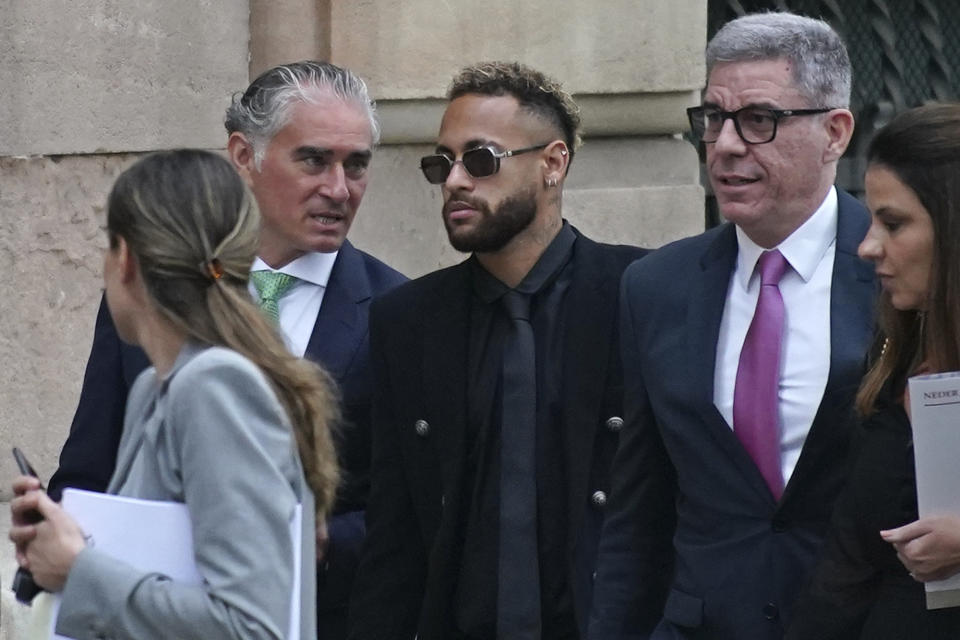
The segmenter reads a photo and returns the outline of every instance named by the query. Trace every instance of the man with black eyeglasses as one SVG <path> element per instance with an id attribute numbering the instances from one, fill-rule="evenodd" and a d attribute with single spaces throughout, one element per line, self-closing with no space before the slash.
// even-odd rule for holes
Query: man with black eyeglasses
<path id="1" fill-rule="evenodd" d="M 855 126 L 848 106 L 852 73 L 842 39 L 824 22 L 782 12 L 740 17 L 724 26 L 706 47 L 708 81 L 701 105 L 687 110 L 695 142 L 704 146 L 707 170 L 725 225 L 667 246 L 627 270 L 622 283 L 622 335 L 626 420 L 614 468 L 610 508 L 601 541 L 589 638 L 596 640 L 627 638 L 772 640 L 782 638 L 795 598 L 809 574 L 823 539 L 834 501 L 845 479 L 853 400 L 872 330 L 873 276 L 855 252 L 870 222 L 864 206 L 834 186 L 837 165 Z M 666 555 L 673 563 L 668 592 L 660 591 L 658 578 Z M 663 613 L 652 620 L 643 616 L 655 606 Z"/>
<path id="2" fill-rule="evenodd" d="M 545 75 L 516 63 L 486 63 L 465 69 L 453 80 L 435 151 L 420 162 L 426 180 L 441 187 L 443 222 L 453 248 L 472 254 L 465 262 L 415 280 L 376 302 L 371 311 L 371 353 L 375 376 L 372 488 L 367 515 L 368 535 L 351 606 L 351 639 L 492 640 L 496 638 L 562 640 L 581 638 L 586 626 L 596 549 L 609 483 L 609 468 L 623 422 L 618 343 L 618 284 L 625 266 L 645 253 L 638 248 L 597 244 L 582 235 L 561 218 L 562 186 L 579 142 L 579 112 L 569 95 Z"/>

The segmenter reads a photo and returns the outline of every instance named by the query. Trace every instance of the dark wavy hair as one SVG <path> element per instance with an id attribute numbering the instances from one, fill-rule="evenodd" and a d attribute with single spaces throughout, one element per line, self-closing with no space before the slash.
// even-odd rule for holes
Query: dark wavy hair
<path id="1" fill-rule="evenodd" d="M 878 395 L 885 384 L 892 383 L 899 392 L 908 377 L 922 361 L 934 372 L 960 370 L 960 103 L 935 103 L 905 111 L 877 132 L 869 146 L 867 154 L 868 166 L 885 167 L 913 191 L 930 216 L 934 235 L 932 263 L 926 303 L 924 310 L 898 310 L 893 307 L 888 293 L 881 294 L 878 304 L 878 345 L 885 344 L 881 354 L 875 358 L 861 386 L 857 399 L 858 410 L 865 415 L 872 412 Z"/>

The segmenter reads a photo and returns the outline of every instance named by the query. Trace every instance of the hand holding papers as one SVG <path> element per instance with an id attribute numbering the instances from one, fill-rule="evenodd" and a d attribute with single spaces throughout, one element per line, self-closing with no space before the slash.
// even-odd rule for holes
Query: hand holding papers
<path id="1" fill-rule="evenodd" d="M 919 517 L 923 520 L 937 516 L 957 516 L 946 521 L 960 521 L 960 371 L 909 378 L 911 420 L 913 435 Z M 945 579 L 926 582 L 927 609 L 960 606 L 960 574 Z M 922 524 L 916 523 L 900 529 Z"/>
<path id="2" fill-rule="evenodd" d="M 191 523 L 186 505 L 181 503 L 143 500 L 71 489 L 67 489 L 63 494 L 62 507 L 75 519 L 86 534 L 88 544 L 113 557 L 142 571 L 162 573 L 175 581 L 190 584 L 202 584 L 203 580 L 195 565 Z M 302 512 L 299 504 L 289 527 L 294 551 L 293 565 L 295 569 L 290 611 L 289 639 L 299 640 L 300 620 L 300 536 Z M 54 606 L 49 637 L 55 640 L 72 640 L 54 633 L 59 605 L 58 601 Z"/>
<path id="3" fill-rule="evenodd" d="M 938 515 L 929 516 L 895 529 L 880 532 L 883 539 L 894 545 L 902 563 L 916 580 L 926 582 L 944 580 L 960 572 L 960 516 Z"/>

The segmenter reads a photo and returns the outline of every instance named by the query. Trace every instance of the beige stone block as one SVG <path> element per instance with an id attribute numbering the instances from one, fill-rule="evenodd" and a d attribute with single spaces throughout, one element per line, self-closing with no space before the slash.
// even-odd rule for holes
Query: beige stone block
<path id="1" fill-rule="evenodd" d="M 592 137 L 628 136 L 670 134 L 687 130 L 689 126 L 685 108 L 699 103 L 699 91 L 685 91 L 683 92 L 630 94 L 577 95 L 575 98 L 581 109 L 582 127 L 585 135 Z"/>
<path id="2" fill-rule="evenodd" d="M 695 185 L 699 183 L 699 166 L 695 148 L 687 142 L 672 136 L 654 137 L 606 138 L 588 138 L 575 156 L 566 181 L 566 190 L 654 186 L 680 186 Z"/>
<path id="3" fill-rule="evenodd" d="M 442 97 L 452 76 L 459 68 L 480 60 L 519 60 L 558 78 L 574 94 L 690 91 L 702 86 L 704 75 L 702 56 L 706 33 L 706 0 L 601 0 L 597 2 L 577 2 L 490 0 L 482 3 L 451 0 L 355 0 L 331 3 L 330 57 L 367 77 L 377 97 L 396 99 Z"/>
<path id="4" fill-rule="evenodd" d="M 584 95 L 573 96 L 581 110 L 581 123 L 584 134 L 593 137 L 632 136 L 644 136 L 675 133 L 689 128 L 685 109 L 699 102 L 698 91 L 672 93 Z M 382 143 L 389 144 L 432 143 L 436 138 L 443 115 L 448 103 L 445 99 L 381 100 L 376 103 L 382 126 Z"/>
<path id="5" fill-rule="evenodd" d="M 116 175 L 135 158 L 128 155 L 17 159 L 0 158 L 0 251 L 0 297 L 4 302 L 4 320 L 0 325 L 0 361 L 10 365 L 0 368 L 0 442 L 22 447 L 43 479 L 48 479 L 56 467 L 58 455 L 70 425 L 92 339 L 92 329 L 101 293 L 102 249 L 107 245 L 104 232 L 106 196 Z M 13 460 L 7 447 L 0 454 L 0 498 L 10 497 L 9 480 L 16 474 Z"/>
<path id="6" fill-rule="evenodd" d="M 262 72 L 276 65 L 307 59 L 329 59 L 330 5 L 334 0 L 249 0 L 250 8 L 250 79 L 254 78 Z"/>
<path id="7" fill-rule="evenodd" d="M 597 241 L 657 248 L 671 241 L 700 233 L 704 228 L 703 189 L 695 185 L 682 186 L 571 190 L 564 194 L 565 217 L 585 234 Z"/>
<path id="8" fill-rule="evenodd" d="M 115 0 L 0 0 L 0 155 L 26 155 L 138 151 L 183 146 L 222 146 L 224 113 L 231 93 L 246 86 L 248 69 L 249 11 L 247 0 L 140 0 L 132 3 Z"/>
<path id="9" fill-rule="evenodd" d="M 673 137 L 643 138 L 589 139 L 576 157 L 565 185 L 563 208 L 566 217 L 586 234 L 597 240 L 655 248 L 675 239 L 699 233 L 704 230 L 704 192 L 699 183 L 699 166 L 695 149 L 687 142 Z"/>

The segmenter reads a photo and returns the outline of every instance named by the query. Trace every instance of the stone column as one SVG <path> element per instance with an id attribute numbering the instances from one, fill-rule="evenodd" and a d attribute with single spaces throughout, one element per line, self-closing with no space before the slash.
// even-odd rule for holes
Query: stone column
<path id="1" fill-rule="evenodd" d="M 142 0 L 126 3 L 116 0 L 0 0 L 0 269 L 0 309 L 0 444 L 0 640 L 23 639 L 26 608 L 15 603 L 10 587 L 15 565 L 12 546 L 7 542 L 9 485 L 16 472 L 9 445 L 23 448 L 45 481 L 52 474 L 76 405 L 101 290 L 104 206 L 110 185 L 117 174 L 142 152 L 185 146 L 223 148 L 225 136 L 221 121 L 231 93 L 246 86 L 248 70 L 249 8 L 246 1 Z"/>

